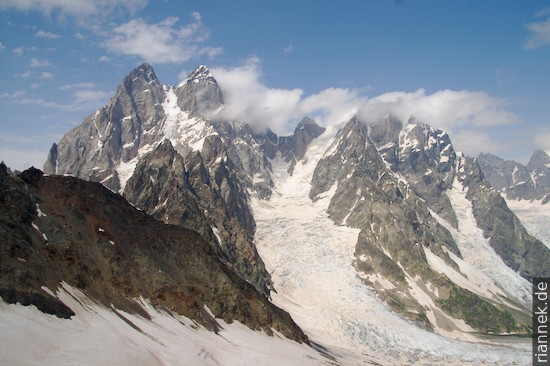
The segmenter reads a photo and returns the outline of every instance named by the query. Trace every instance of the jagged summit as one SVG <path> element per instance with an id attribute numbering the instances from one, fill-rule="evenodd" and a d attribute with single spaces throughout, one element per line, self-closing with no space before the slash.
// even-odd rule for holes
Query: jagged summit
<path id="1" fill-rule="evenodd" d="M 223 99 L 221 90 L 217 82 L 211 74 L 209 69 L 205 65 L 201 65 L 188 75 L 188 77 L 175 87 L 174 91 L 178 99 L 178 106 L 183 110 L 188 111 L 192 114 L 204 115 L 217 110 L 223 105 Z"/>
<path id="2" fill-rule="evenodd" d="M 539 171 L 543 171 L 545 169 L 550 168 L 550 157 L 548 153 L 544 151 L 539 149 L 534 152 L 529 161 L 527 165 L 527 168 L 531 170 Z"/>
<path id="3" fill-rule="evenodd" d="M 214 84 L 217 84 L 217 82 L 206 65 L 200 65 L 188 75 L 188 77 L 178 84 L 177 87 L 181 87 L 186 84 L 191 83 L 196 84 L 201 82 L 201 81 Z"/>
<path id="4" fill-rule="evenodd" d="M 144 62 L 129 73 L 123 80 L 123 84 L 126 84 L 137 81 L 138 79 L 142 79 L 148 83 L 154 81 L 159 81 L 152 66 L 148 62 Z"/>
<path id="5" fill-rule="evenodd" d="M 487 179 L 493 187 L 505 195 L 508 199 L 517 200 L 542 200 L 543 204 L 547 203 L 550 192 L 550 158 L 547 153 L 542 150 L 536 150 L 533 154 L 526 166 L 518 162 L 510 160 L 504 160 L 492 154 L 479 154 L 477 161 Z"/>

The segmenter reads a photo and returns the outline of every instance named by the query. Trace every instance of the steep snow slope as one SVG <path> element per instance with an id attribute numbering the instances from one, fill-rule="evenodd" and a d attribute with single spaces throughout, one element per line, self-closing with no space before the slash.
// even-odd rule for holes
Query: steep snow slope
<path id="1" fill-rule="evenodd" d="M 271 365 L 329 365 L 329 360 L 306 345 L 297 343 L 277 334 L 271 337 L 262 332 L 255 332 L 238 322 L 227 324 L 222 320 L 216 319 L 222 329 L 217 335 L 185 317 L 156 309 L 146 300 L 139 298 L 139 303 L 151 318 L 150 320 L 120 310 L 104 308 L 73 287 L 63 284 L 56 296 L 77 313 L 70 321 L 42 313 L 33 306 L 9 305 L 0 300 L 0 365 L 124 365 L 128 366 L 139 365 L 149 366 L 160 365 L 248 365 L 252 366 Z"/>
<path id="2" fill-rule="evenodd" d="M 489 244 L 489 240 L 484 237 L 481 229 L 477 227 L 476 221 L 473 213 L 472 204 L 466 197 L 466 191 L 460 182 L 455 178 L 452 189 L 447 192 L 458 220 L 458 231 L 447 224 L 447 228 L 451 233 L 459 248 L 464 260 L 470 264 L 477 270 L 489 278 L 500 289 L 505 291 L 508 298 L 514 299 L 527 308 L 531 308 L 531 284 L 506 265 L 501 258 Z M 492 291 L 498 294 L 498 290 Z"/>
<path id="3" fill-rule="evenodd" d="M 316 165 L 329 146 L 335 131 L 328 131 L 310 145 L 302 162 L 298 162 L 291 177 L 287 172 L 288 165 L 278 156 L 272 162 L 275 187 L 270 201 L 252 199 L 252 205 L 257 223 L 256 242 L 258 250 L 272 276 L 276 292 L 272 293 L 274 303 L 289 312 L 310 338 L 339 355 L 340 359 L 351 360 L 372 360 L 373 355 L 385 359 L 377 362 L 388 364 L 418 362 L 426 364 L 451 364 L 495 362 L 500 364 L 529 363 L 529 343 L 514 344 L 507 347 L 450 340 L 419 328 L 395 314 L 362 281 L 352 265 L 358 230 L 335 225 L 328 217 L 326 209 L 336 189 L 336 185 L 321 199 L 313 203 L 308 197 L 311 186 L 311 179 Z"/>

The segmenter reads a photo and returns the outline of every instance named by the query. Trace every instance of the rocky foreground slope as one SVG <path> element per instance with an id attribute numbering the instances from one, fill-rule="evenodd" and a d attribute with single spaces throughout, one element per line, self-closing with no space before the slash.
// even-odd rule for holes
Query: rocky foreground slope
<path id="1" fill-rule="evenodd" d="M 73 177 L 45 176 L 38 170 L 31 168 L 17 177 L 9 174 L 3 163 L 0 168 L 0 229 L 3 234 L 0 250 L 1 258 L 0 294 L 5 302 L 33 305 L 43 312 L 68 319 L 75 313 L 52 294 L 64 283 L 82 291 L 91 298 L 106 307 L 148 317 L 136 301 L 141 297 L 149 300 L 153 305 L 187 317 L 215 331 L 219 330 L 215 317 L 228 322 L 239 321 L 253 329 L 269 332 L 275 330 L 296 341 L 305 342 L 307 338 L 287 314 L 273 305 L 220 260 L 211 247 L 197 232 L 160 222 L 131 206 L 123 197 L 108 190 L 98 183 L 87 182 Z"/>

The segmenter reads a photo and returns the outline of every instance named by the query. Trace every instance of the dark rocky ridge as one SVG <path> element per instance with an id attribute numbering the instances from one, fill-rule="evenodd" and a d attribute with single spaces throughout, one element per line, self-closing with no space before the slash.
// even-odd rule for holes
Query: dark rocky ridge
<path id="1" fill-rule="evenodd" d="M 44 311 L 52 312 L 59 316 L 71 316 L 70 310 L 43 290 L 42 285 L 56 290 L 62 281 L 83 291 L 94 300 L 108 307 L 112 304 L 119 309 L 144 315 L 132 298 L 143 296 L 154 304 L 186 316 L 202 324 L 215 324 L 204 309 L 208 307 L 215 316 L 229 322 L 237 320 L 256 330 L 262 329 L 269 333 L 274 329 L 297 341 L 307 341 L 306 337 L 286 312 L 277 308 L 219 259 L 211 247 L 196 232 L 157 221 L 128 204 L 124 198 L 108 190 L 98 183 L 86 182 L 73 177 L 43 176 L 41 172 L 31 168 L 18 177 L 10 176 L 4 166 L 0 170 L 0 228 L 3 234 L 0 249 L 0 287 L 4 301 L 26 301 Z"/>
<path id="2" fill-rule="evenodd" d="M 230 160 L 221 151 L 221 141 L 216 135 L 206 138 L 203 149 L 204 158 L 198 151 L 187 156 L 187 165 L 183 157 L 176 152 L 168 140 L 164 141 L 159 147 L 141 159 L 126 186 L 124 196 L 136 206 L 162 221 L 197 231 L 214 249 L 225 262 L 236 269 L 244 278 L 252 283 L 267 297 L 271 286 L 267 271 L 253 244 L 255 223 L 244 193 L 240 188 Z"/>

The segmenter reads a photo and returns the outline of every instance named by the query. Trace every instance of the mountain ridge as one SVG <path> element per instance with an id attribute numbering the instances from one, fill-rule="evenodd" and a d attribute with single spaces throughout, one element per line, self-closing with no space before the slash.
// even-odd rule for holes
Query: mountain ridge
<path id="1" fill-rule="evenodd" d="M 258 234 L 257 215 L 273 225 L 294 225 L 287 220 L 262 217 L 261 211 L 294 189 L 300 191 L 312 185 L 300 206 L 292 209 L 306 212 L 320 202 L 328 202 L 324 214 L 339 227 L 356 230 L 353 255 L 346 266 L 361 279 L 360 291 L 378 296 L 395 312 L 422 328 L 447 337 L 476 341 L 474 333 L 497 334 L 528 332 L 530 301 L 528 280 L 533 276 L 549 275 L 550 253 L 540 241 L 530 236 L 499 194 L 486 179 L 476 160 L 454 151 L 450 137 L 443 131 L 413 120 L 402 122 L 391 117 L 367 123 L 355 117 L 336 126 L 321 127 L 310 117 L 303 117 L 291 136 L 278 136 L 269 130 L 257 131 L 240 121 L 226 121 L 207 118 L 223 108 L 223 94 L 207 67 L 200 66 L 176 86 L 162 85 L 143 64 L 126 77 L 109 104 L 90 116 L 53 146 L 44 168 L 48 174 L 71 174 L 100 183 L 114 191 L 122 193 L 131 203 L 160 220 L 198 232 L 220 260 L 249 282 L 266 298 L 279 298 L 279 291 L 291 299 L 294 293 L 286 291 L 294 279 L 283 266 L 265 267 L 271 260 L 260 255 L 257 249 L 267 247 L 264 223 Z M 309 237 L 289 237 L 282 226 L 273 228 L 273 240 L 284 248 L 288 241 L 300 246 Z M 342 332 L 361 318 L 343 318 L 336 314 L 329 316 Z M 303 314 L 297 311 L 290 314 L 303 320 Z M 283 255 L 274 248 L 269 252 L 275 256 Z M 321 301 L 316 305 L 322 308 L 330 305 Z M 284 302 L 289 310 L 294 306 Z"/>

